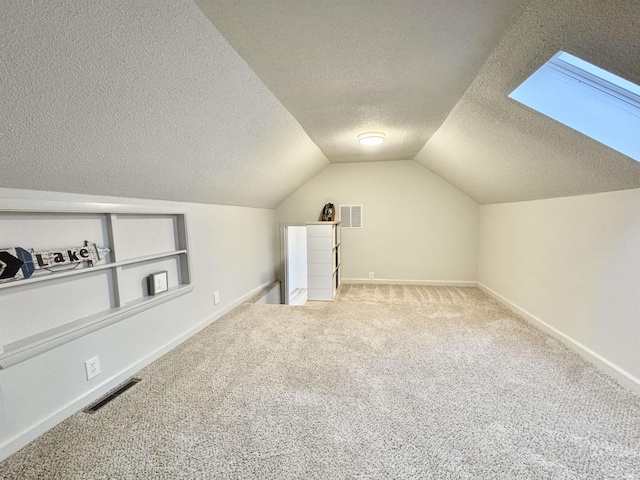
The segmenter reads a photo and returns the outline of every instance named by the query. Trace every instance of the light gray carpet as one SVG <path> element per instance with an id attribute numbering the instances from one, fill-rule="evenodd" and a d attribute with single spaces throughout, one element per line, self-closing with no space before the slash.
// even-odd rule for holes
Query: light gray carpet
<path id="1" fill-rule="evenodd" d="M 640 398 L 600 372 L 557 341 L 536 330 L 475 288 L 343 285 L 334 303 L 311 302 L 303 307 L 245 304 L 140 372 L 142 382 L 94 415 L 76 414 L 0 465 L 1 479 L 119 479 L 123 478 L 248 479 L 448 479 L 610 479 L 640 479 Z"/>

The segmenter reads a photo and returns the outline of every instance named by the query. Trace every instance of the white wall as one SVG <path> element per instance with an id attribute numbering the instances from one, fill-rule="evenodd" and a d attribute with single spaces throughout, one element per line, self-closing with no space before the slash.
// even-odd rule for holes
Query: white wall
<path id="1" fill-rule="evenodd" d="M 606 193 L 517 203 L 481 206 L 481 223 L 479 269 L 479 282 L 518 307 L 596 354 L 596 363 L 611 362 L 610 369 L 624 370 L 628 376 L 640 377 L 640 189 Z M 618 378 L 626 374 L 618 372 Z"/>
<path id="2" fill-rule="evenodd" d="M 287 230 L 288 242 L 287 246 L 288 252 L 288 264 L 287 264 L 289 275 L 288 279 L 289 281 L 288 288 L 289 294 L 299 288 L 307 288 L 307 238 L 306 227 L 300 226 L 289 226 Z"/>
<path id="3" fill-rule="evenodd" d="M 477 274 L 477 252 L 479 221 L 479 207 L 477 203 L 443 180 L 415 162 L 410 160 L 390 162 L 332 164 L 300 188 L 276 208 L 277 221 L 284 223 L 297 223 L 317 220 L 324 203 L 331 202 L 338 208 L 340 204 L 363 204 L 364 229 L 342 229 L 342 279 L 368 279 L 368 272 L 374 272 L 376 279 L 387 280 L 437 282 L 475 282 Z"/>
<path id="4" fill-rule="evenodd" d="M 297 240 L 298 244 L 297 255 L 298 253 L 297 264 L 297 280 L 298 288 L 304 289 L 308 288 L 308 284 L 307 249 L 307 233 L 306 228 L 298 228 L 298 236 Z"/>
<path id="5" fill-rule="evenodd" d="M 65 417 L 84 406 L 168 349 L 177 340 L 182 340 L 233 306 L 235 302 L 275 279 L 275 256 L 278 250 L 274 211 L 267 209 L 169 202 L 160 202 L 61 194 L 31 191 L 0 189 L 0 211 L 7 206 L 11 197 L 23 205 L 32 205 L 30 199 L 39 199 L 41 208 L 52 208 L 61 201 L 82 202 L 103 202 L 177 208 L 187 213 L 192 277 L 195 288 L 193 292 L 85 336 L 28 360 L 0 371 L 0 459 L 5 457 Z M 83 362 L 95 355 L 100 355 L 102 374 L 90 381 L 86 381 Z M 221 292 L 221 304 L 213 306 L 213 293 L 216 289 Z M 2 231 L 0 226 L 0 246 L 7 247 L 2 240 Z M 47 308 L 42 308 L 41 315 L 47 315 Z"/>

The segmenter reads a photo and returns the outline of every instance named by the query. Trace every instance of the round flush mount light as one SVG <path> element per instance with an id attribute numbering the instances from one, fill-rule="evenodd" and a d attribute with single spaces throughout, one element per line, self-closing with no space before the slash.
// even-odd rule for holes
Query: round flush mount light
<path id="1" fill-rule="evenodd" d="M 381 144 L 385 139 L 385 134 L 382 132 L 366 132 L 358 135 L 358 142 L 363 145 L 372 146 Z"/>

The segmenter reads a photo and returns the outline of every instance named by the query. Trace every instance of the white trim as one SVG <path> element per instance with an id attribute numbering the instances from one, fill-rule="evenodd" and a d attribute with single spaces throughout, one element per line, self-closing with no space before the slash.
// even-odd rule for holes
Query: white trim
<path id="1" fill-rule="evenodd" d="M 28 285 L 45 281 L 54 280 L 66 277 L 93 273 L 99 271 L 140 263 L 146 262 L 157 259 L 161 259 L 172 256 L 176 256 L 186 254 L 188 250 L 176 250 L 172 251 L 148 255 L 110 263 L 106 263 L 90 267 L 69 269 L 65 271 L 54 272 L 54 275 L 41 275 L 15 281 L 0 284 L 0 290 L 3 289 Z"/>
<path id="2" fill-rule="evenodd" d="M 0 446 L 0 461 L 7 458 L 64 420 L 90 404 L 137 372 L 177 346 L 255 295 L 274 282 L 275 278 L 262 284 L 241 297 L 221 310 L 216 312 L 213 316 L 190 329 L 157 349 L 142 359 L 106 380 L 106 381 L 67 404 L 40 422 L 28 428 L 7 441 Z"/>
<path id="3" fill-rule="evenodd" d="M 308 288 L 299 288 L 292 293 L 298 292 L 290 300 L 289 306 L 301 306 L 305 305 L 308 299 Z"/>
<path id="4" fill-rule="evenodd" d="M 515 304 L 482 283 L 478 282 L 478 287 L 504 305 L 512 311 L 531 323 L 539 329 L 549 334 L 585 358 L 601 370 L 615 379 L 623 385 L 640 394 L 640 380 L 617 365 L 544 321 Z"/>
<path id="5" fill-rule="evenodd" d="M 0 347 L 0 370 L 2 370 L 83 336 L 110 325 L 189 293 L 194 290 L 195 284 L 175 286 L 162 295 L 145 297 L 135 300 L 122 307 L 116 307 L 104 312 L 100 312 L 77 320 L 13 342 Z"/>
<path id="6" fill-rule="evenodd" d="M 104 202 L 47 200 L 10 197 L 4 197 L 0 190 L 0 198 L 1 210 L 4 212 L 23 213 L 27 212 L 48 213 L 68 213 L 91 214 L 104 214 L 108 213 L 121 214 L 145 214 L 168 215 L 185 214 L 184 207 L 147 205 L 141 204 L 127 204 Z"/>
<path id="7" fill-rule="evenodd" d="M 385 279 L 376 279 L 372 280 L 363 278 L 342 278 L 340 283 L 349 284 L 382 284 L 405 285 L 443 286 L 472 287 L 477 287 L 477 281 L 438 280 L 419 280 Z"/>

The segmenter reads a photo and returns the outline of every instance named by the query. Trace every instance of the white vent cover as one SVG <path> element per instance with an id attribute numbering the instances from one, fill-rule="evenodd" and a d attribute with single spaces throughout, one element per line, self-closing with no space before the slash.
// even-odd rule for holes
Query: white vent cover
<path id="1" fill-rule="evenodd" d="M 363 205 L 341 205 L 339 211 L 340 209 L 340 214 L 341 228 L 363 228 Z"/>

